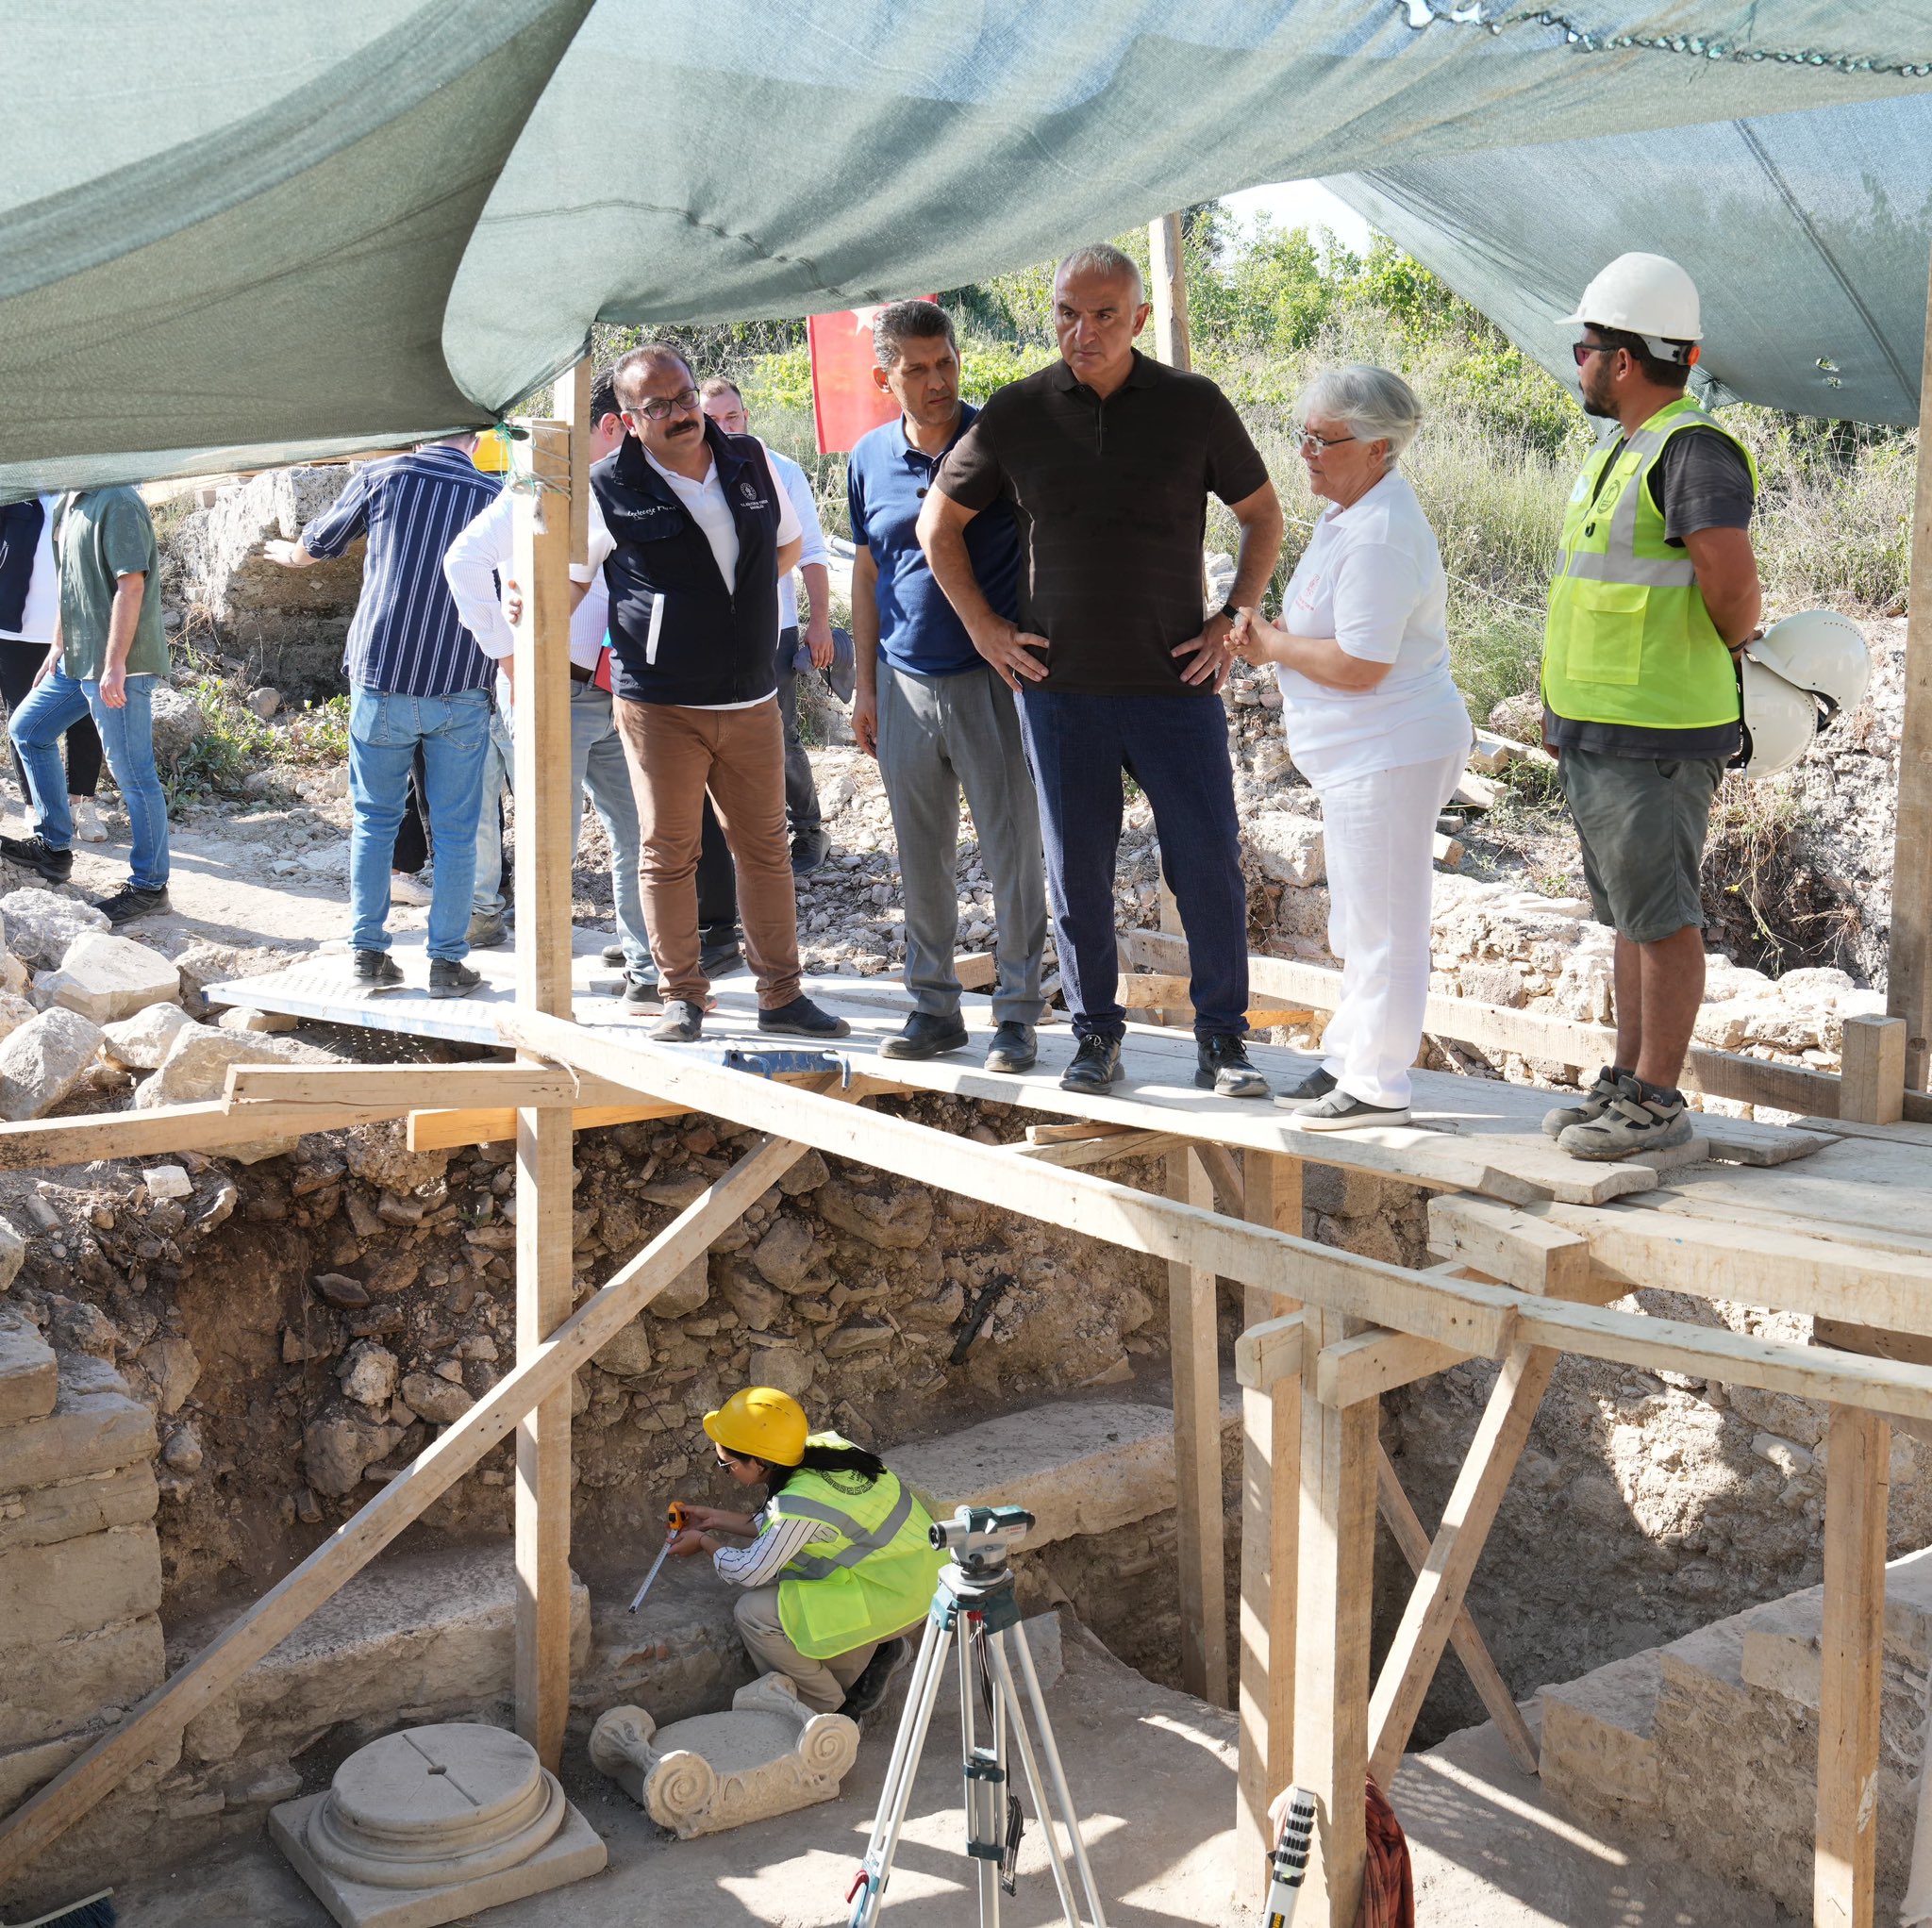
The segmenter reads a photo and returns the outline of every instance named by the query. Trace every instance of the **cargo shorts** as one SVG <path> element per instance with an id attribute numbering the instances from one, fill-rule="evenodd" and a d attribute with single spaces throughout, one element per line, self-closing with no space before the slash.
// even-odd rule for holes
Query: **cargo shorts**
<path id="1" fill-rule="evenodd" d="M 1559 756 L 1559 782 L 1578 830 L 1586 882 L 1595 918 L 1633 942 L 1651 943 L 1670 937 L 1682 928 L 1706 924 L 1699 883 L 1711 804 L 1725 765 L 1722 759 L 1663 758 L 1612 755 L 1564 747 Z"/>

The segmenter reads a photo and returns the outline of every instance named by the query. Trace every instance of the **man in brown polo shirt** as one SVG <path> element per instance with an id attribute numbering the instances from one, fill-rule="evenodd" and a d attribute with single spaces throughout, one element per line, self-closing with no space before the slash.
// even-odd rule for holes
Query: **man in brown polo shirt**
<path id="1" fill-rule="evenodd" d="M 1283 516 L 1264 464 L 1233 407 L 1212 382 L 1145 358 L 1132 345 L 1149 315 L 1138 265 L 1112 246 L 1091 246 L 1067 258 L 1055 277 L 1055 319 L 1062 360 L 993 394 L 941 466 L 918 528 L 932 570 L 979 652 L 1019 695 L 1024 743 L 1038 791 L 1059 959 L 1079 1045 L 1061 1083 L 1071 1089 L 1103 1089 L 1119 1078 L 1125 1013 L 1118 999 L 1113 890 L 1126 773 L 1147 795 L 1190 947 L 1199 1085 L 1229 1096 L 1264 1097 L 1269 1088 L 1246 1057 L 1247 913 L 1221 689 L 1232 663 L 1228 642 L 1235 607 L 1257 601 L 1280 550 Z M 977 585 L 963 540 L 967 524 L 1001 498 L 1010 504 L 1021 532 L 1019 623 L 999 618 Z M 1237 574 L 1226 606 L 1204 619 L 1202 552 L 1208 493 L 1227 503 L 1241 527 Z"/>

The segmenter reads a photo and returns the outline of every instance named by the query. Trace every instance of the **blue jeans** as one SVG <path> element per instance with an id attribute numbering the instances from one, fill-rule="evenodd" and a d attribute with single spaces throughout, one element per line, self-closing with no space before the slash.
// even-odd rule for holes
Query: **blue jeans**
<path id="1" fill-rule="evenodd" d="M 1123 771 L 1134 778 L 1152 805 L 1166 881 L 1174 894 L 1189 945 L 1196 1038 L 1244 1035 L 1248 990 L 1246 909 L 1224 711 L 1219 700 L 1207 696 L 1058 693 L 1028 689 L 1020 703 L 1023 735 L 1040 800 L 1043 846 L 1062 976 L 1076 1037 L 1123 1038 L 1126 1013 L 1117 1001 L 1118 971 L 1113 888 L 1124 806 Z"/>
<path id="2" fill-rule="evenodd" d="M 472 906 L 474 913 L 487 917 L 502 917 L 507 906 L 503 889 L 502 797 L 513 787 L 514 755 L 509 723 L 500 710 L 492 708 L 489 720 L 489 734 L 480 786 L 475 839 Z"/>
<path id="3" fill-rule="evenodd" d="M 170 850 L 165 802 L 152 749 L 152 700 L 156 675 L 144 673 L 126 676 L 125 707 L 109 707 L 102 701 L 98 681 L 76 681 L 57 669 L 41 682 L 13 714 L 8 731 L 27 775 L 40 834 L 50 849 L 64 851 L 72 845 L 73 826 L 58 743 L 68 728 L 91 713 L 130 821 L 132 885 L 142 889 L 165 889 L 170 874 Z"/>
<path id="4" fill-rule="evenodd" d="M 466 954 L 485 754 L 489 743 L 490 702 L 488 691 L 473 689 L 439 698 L 391 693 L 358 687 L 351 693 L 349 772 L 353 817 L 350 845 L 351 943 L 356 950 L 387 951 L 391 858 L 405 806 L 410 766 L 419 742 L 425 759 L 425 795 L 436 855 L 426 945 L 430 957 L 459 961 Z"/>

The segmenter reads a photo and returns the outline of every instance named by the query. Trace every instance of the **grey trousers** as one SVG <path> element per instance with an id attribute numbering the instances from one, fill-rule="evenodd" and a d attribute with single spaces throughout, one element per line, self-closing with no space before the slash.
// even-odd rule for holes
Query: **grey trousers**
<path id="1" fill-rule="evenodd" d="M 794 838 L 801 833 L 816 831 L 822 827 L 821 808 L 809 759 L 798 734 L 797 688 L 799 673 L 792 664 L 800 643 L 800 630 L 794 625 L 781 630 L 777 654 L 777 694 L 783 728 L 786 808 L 790 831 Z"/>
<path id="2" fill-rule="evenodd" d="M 953 965 L 958 916 L 956 873 L 961 789 L 972 813 L 994 906 L 996 979 L 992 1001 L 994 1022 L 1037 1024 L 1044 1006 L 1040 991 L 1047 918 L 1042 849 L 1037 803 L 1012 696 L 989 665 L 953 675 L 926 677 L 897 669 L 881 656 L 878 664 L 877 756 L 899 850 L 907 944 L 906 984 L 919 1012 L 944 1017 L 958 1014 L 961 989 Z"/>

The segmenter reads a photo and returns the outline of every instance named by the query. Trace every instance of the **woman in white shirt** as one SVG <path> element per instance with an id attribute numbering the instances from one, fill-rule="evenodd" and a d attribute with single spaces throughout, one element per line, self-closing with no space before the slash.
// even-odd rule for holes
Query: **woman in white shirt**
<path id="1" fill-rule="evenodd" d="M 1341 1001 L 1324 1036 L 1324 1063 L 1275 1102 L 1292 1108 L 1303 1128 L 1329 1130 L 1407 1122 L 1411 1068 L 1420 1045 L 1428 983 L 1433 839 L 1437 818 L 1455 790 L 1474 740 L 1469 715 L 1450 674 L 1446 630 L 1446 578 L 1434 535 L 1396 461 L 1420 426 L 1421 407 L 1408 386 L 1390 371 L 1356 363 L 1321 373 L 1301 396 L 1302 452 L 1312 493 L 1329 499 L 1285 593 L 1280 628 L 1247 609 L 1238 619 L 1235 647 L 1245 656 L 1275 664 L 1291 756 L 1322 798 L 1330 907 L 1329 946 L 1343 961 Z"/>

